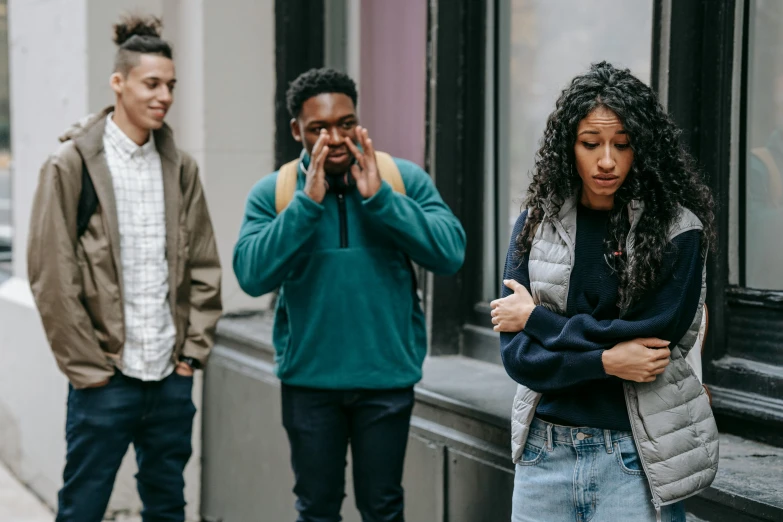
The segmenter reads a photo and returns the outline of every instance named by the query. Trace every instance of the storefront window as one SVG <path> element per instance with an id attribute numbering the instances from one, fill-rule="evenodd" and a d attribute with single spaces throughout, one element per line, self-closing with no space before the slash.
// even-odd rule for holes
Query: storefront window
<path id="1" fill-rule="evenodd" d="M 499 99 L 497 119 L 497 136 L 499 143 L 497 200 L 498 243 L 497 268 L 504 263 L 510 232 L 520 212 L 534 164 L 534 157 L 545 127 L 546 118 L 553 109 L 561 91 L 574 76 L 587 70 L 592 63 L 604 60 L 629 69 L 644 82 L 650 82 L 653 2 L 648 0 L 597 0 L 589 2 L 578 0 L 508 0 L 502 3 L 499 15 Z M 496 291 L 497 284 L 485 286 L 485 292 Z M 486 273 L 496 272 L 494 268 L 487 267 Z"/>
<path id="2" fill-rule="evenodd" d="M 746 163 L 745 279 L 745 286 L 756 289 L 783 290 L 783 243 L 780 233 L 783 228 L 783 2 L 775 0 L 756 0 L 750 2 L 748 25 L 748 76 L 747 80 Z"/>

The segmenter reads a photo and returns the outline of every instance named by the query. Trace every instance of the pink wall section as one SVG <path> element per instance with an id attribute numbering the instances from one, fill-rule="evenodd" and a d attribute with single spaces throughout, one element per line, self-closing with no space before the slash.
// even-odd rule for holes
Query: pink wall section
<path id="1" fill-rule="evenodd" d="M 361 45 L 360 56 L 359 109 L 360 120 L 368 129 L 376 147 L 395 156 L 405 158 L 423 166 L 425 154 L 425 121 L 427 82 L 426 77 L 427 37 L 427 0 L 362 0 L 361 5 Z"/>

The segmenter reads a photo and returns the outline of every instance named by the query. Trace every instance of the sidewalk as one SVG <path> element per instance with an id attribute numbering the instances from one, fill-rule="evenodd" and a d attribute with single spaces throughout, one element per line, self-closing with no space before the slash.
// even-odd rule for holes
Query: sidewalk
<path id="1" fill-rule="evenodd" d="M 4 465 L 0 464 L 0 521 L 7 522 L 53 522 L 54 516 L 47 506 L 36 497 L 9 472 Z"/>
<path id="2" fill-rule="evenodd" d="M 54 518 L 53 512 L 15 477 L 4 465 L 0 462 L 0 522 L 53 522 Z M 104 522 L 141 522 L 141 517 L 123 514 L 117 514 L 110 518 L 106 518 Z"/>

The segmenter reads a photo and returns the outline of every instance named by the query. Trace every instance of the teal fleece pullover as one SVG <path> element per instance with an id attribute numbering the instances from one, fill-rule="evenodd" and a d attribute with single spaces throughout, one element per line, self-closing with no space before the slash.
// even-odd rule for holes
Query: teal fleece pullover
<path id="1" fill-rule="evenodd" d="M 251 296 L 259 296 L 280 287 L 273 332 L 277 376 L 286 384 L 327 389 L 387 389 L 411 386 L 421 379 L 421 366 L 426 353 L 426 326 L 408 259 L 437 274 L 453 274 L 463 263 L 466 238 L 461 224 L 444 203 L 428 174 L 412 162 L 395 158 L 406 189 L 406 196 L 395 192 L 385 180 L 377 194 L 365 200 L 352 185 L 343 195 L 330 191 L 319 205 L 303 193 L 309 156 L 304 155 L 293 200 L 279 216 L 275 211 L 275 185 L 279 170 L 261 179 L 250 192 L 232 265 L 241 288 Z"/>

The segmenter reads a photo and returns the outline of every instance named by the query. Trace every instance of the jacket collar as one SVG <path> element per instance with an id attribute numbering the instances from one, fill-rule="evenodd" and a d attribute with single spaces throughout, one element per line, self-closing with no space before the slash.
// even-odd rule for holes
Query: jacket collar
<path id="1" fill-rule="evenodd" d="M 571 252 L 574 252 L 576 240 L 577 216 L 577 208 L 578 194 L 566 199 L 561 208 L 556 219 L 551 220 L 553 224 L 568 246 Z M 640 200 L 632 200 L 627 206 L 627 210 L 629 214 L 630 228 L 626 241 L 626 249 L 629 253 L 632 252 L 634 245 L 635 229 L 644 210 L 644 203 Z"/>
<path id="2" fill-rule="evenodd" d="M 636 226 L 644 210 L 644 201 L 635 199 L 629 202 L 627 209 L 632 230 Z M 562 222 L 568 221 L 570 216 L 576 214 L 577 201 L 578 195 L 573 195 L 564 202 L 558 214 L 558 220 Z"/>
<path id="3" fill-rule="evenodd" d="M 114 107 L 108 107 L 98 114 L 89 116 L 73 127 L 62 137 L 61 141 L 72 139 L 82 157 L 94 186 L 100 204 L 103 210 L 104 221 L 119 281 L 122 281 L 122 266 L 120 256 L 120 237 L 116 203 L 111 174 L 106 160 L 103 139 L 106 126 L 106 117 L 113 111 Z M 173 131 L 165 123 L 161 129 L 153 131 L 154 143 L 161 157 L 161 163 L 164 193 L 167 251 L 169 270 L 170 300 L 174 311 L 176 302 L 176 289 L 179 216 L 182 203 L 181 178 L 181 159 L 173 137 Z"/>
<path id="4" fill-rule="evenodd" d="M 73 126 L 60 137 L 61 141 L 73 140 L 85 161 L 91 157 L 104 152 L 103 137 L 105 130 L 107 116 L 114 111 L 114 106 L 109 106 L 98 113 L 88 116 Z M 165 123 L 161 128 L 153 131 L 153 137 L 154 143 L 160 155 L 178 164 L 180 160 L 179 153 L 174 140 L 172 129 Z"/>

